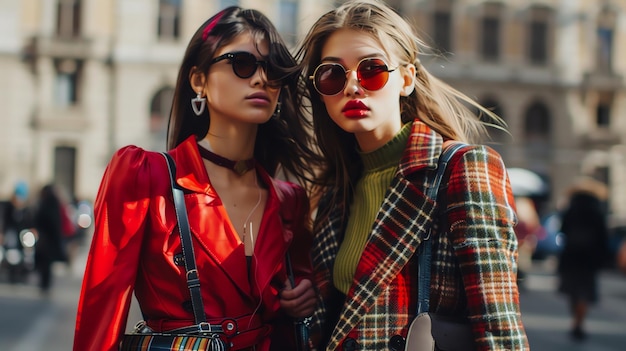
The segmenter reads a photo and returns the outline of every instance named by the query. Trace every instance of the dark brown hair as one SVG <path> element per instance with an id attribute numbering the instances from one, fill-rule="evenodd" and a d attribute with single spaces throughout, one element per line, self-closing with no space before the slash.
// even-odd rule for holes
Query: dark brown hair
<path id="1" fill-rule="evenodd" d="M 198 140 L 204 137 L 208 131 L 211 117 L 206 109 L 202 116 L 196 116 L 192 110 L 191 101 L 196 95 L 190 84 L 190 71 L 195 67 L 201 72 L 208 73 L 212 59 L 219 48 L 228 44 L 243 33 L 250 33 L 255 37 L 259 36 L 267 40 L 269 48 L 268 63 L 278 75 L 281 88 L 279 99 L 281 103 L 281 111 L 279 116 L 259 125 L 254 153 L 255 159 L 274 177 L 281 166 L 287 175 L 294 175 L 302 184 L 312 182 L 317 155 L 312 149 L 311 122 L 304 117 L 300 94 L 296 94 L 299 77 L 298 65 L 274 26 L 268 18 L 259 11 L 232 6 L 225 9 L 208 19 L 195 33 L 188 44 L 178 75 L 168 127 L 167 149 L 172 149 L 193 134 Z"/>

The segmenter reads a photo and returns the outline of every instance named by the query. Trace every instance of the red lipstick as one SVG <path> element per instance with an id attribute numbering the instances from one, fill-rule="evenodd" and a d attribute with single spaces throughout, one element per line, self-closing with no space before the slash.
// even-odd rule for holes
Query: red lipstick
<path id="1" fill-rule="evenodd" d="M 351 118 L 360 118 L 365 117 L 369 109 L 362 101 L 358 100 L 350 100 L 343 107 L 342 111 L 346 117 Z"/>

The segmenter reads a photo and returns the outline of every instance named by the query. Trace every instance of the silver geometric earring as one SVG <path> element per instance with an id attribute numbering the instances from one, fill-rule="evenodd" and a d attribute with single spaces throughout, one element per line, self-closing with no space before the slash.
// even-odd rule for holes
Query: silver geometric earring
<path id="1" fill-rule="evenodd" d="M 191 102 L 192 108 L 194 112 L 197 116 L 200 116 L 204 111 L 206 104 L 206 98 L 202 97 L 201 95 L 201 91 L 198 91 L 196 97 L 191 99 Z"/>
<path id="2" fill-rule="evenodd" d="M 278 100 L 276 108 L 274 112 L 271 117 L 271 118 L 278 119 L 280 116 L 281 111 L 281 107 L 282 103 L 279 101 Z"/>

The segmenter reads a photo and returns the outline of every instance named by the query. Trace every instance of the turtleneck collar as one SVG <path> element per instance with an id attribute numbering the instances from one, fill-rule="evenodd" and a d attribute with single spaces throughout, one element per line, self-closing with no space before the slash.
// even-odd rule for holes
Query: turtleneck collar
<path id="1" fill-rule="evenodd" d="M 400 162 L 403 152 L 406 147 L 411 130 L 412 122 L 409 122 L 403 126 L 399 132 L 388 142 L 379 148 L 370 152 L 359 152 L 364 165 L 364 171 L 366 172 L 375 171 L 393 166 L 396 167 Z"/>

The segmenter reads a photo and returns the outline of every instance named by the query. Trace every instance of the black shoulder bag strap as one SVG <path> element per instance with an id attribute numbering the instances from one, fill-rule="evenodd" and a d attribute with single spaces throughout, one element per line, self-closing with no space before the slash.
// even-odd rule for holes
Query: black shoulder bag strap
<path id="1" fill-rule="evenodd" d="M 421 313 L 429 311 L 430 293 L 430 281 L 431 269 L 430 271 L 431 257 L 432 237 L 431 233 L 433 230 L 434 226 L 431 226 L 428 236 L 423 239 L 422 250 L 419 256 L 418 267 L 418 303 L 417 316 Z M 431 187 L 425 190 L 427 197 L 436 200 L 441 182 L 446 170 L 447 165 L 452 158 L 456 151 L 468 144 L 456 142 L 443 150 L 440 156 L 436 175 Z M 435 205 L 439 208 L 439 204 Z"/>
<path id="2" fill-rule="evenodd" d="M 200 283 L 197 270 L 193 248 L 191 234 L 187 214 L 183 191 L 175 181 L 176 167 L 174 160 L 168 153 L 163 152 L 164 157 L 166 158 L 170 179 L 181 242 L 182 252 L 186 271 L 187 285 L 190 292 L 195 322 L 197 325 L 200 333 L 212 331 L 207 322 L 200 290 Z"/>

